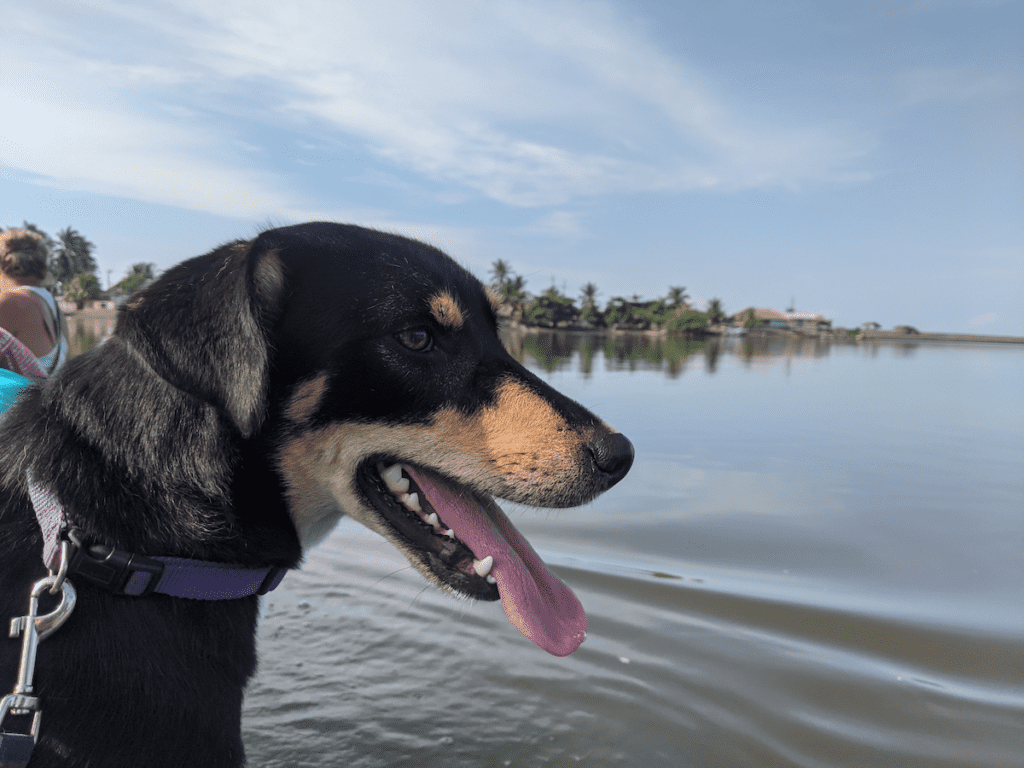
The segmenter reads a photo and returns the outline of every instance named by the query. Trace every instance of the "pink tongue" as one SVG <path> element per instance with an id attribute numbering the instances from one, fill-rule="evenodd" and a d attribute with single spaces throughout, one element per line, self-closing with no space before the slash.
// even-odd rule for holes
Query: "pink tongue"
<path id="1" fill-rule="evenodd" d="M 462 498 L 453 494 L 447 487 L 435 484 L 403 464 L 403 469 L 410 475 L 445 525 L 454 530 L 456 537 L 470 548 L 478 560 L 489 555 L 495 558 L 491 574 L 495 578 L 506 616 L 521 633 L 544 650 L 556 656 L 565 656 L 575 651 L 584 640 L 586 632 L 586 617 L 581 603 L 564 583 L 549 571 L 539 556 L 493 501 L 485 506 L 475 497 Z"/>

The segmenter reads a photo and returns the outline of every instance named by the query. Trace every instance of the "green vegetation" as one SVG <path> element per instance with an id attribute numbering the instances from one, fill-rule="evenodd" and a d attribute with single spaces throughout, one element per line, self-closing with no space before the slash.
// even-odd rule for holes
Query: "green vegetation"
<path id="1" fill-rule="evenodd" d="M 609 299 L 603 310 L 598 307 L 597 297 L 600 291 L 592 281 L 581 287 L 579 304 L 553 285 L 538 296 L 532 296 L 524 290 L 525 279 L 515 274 L 508 263 L 498 259 L 492 264 L 490 285 L 502 301 L 504 316 L 527 326 L 545 328 L 636 330 L 663 330 L 692 337 L 703 336 L 710 325 L 725 320 L 721 299 L 710 300 L 707 312 L 700 312 L 689 306 L 685 287 L 671 285 L 665 297 L 649 301 L 641 301 L 639 296 L 626 297 L 616 296 Z"/>
<path id="2" fill-rule="evenodd" d="M 63 297 L 68 301 L 74 302 L 79 310 L 83 308 L 86 301 L 90 301 L 99 298 L 102 292 L 98 278 L 94 274 L 82 272 L 63 284 Z"/>
<path id="3" fill-rule="evenodd" d="M 725 319 L 725 315 L 723 309 L 721 300 L 717 298 L 712 298 L 709 302 L 706 313 L 709 323 L 718 323 Z"/>
<path id="4" fill-rule="evenodd" d="M 114 290 L 118 290 L 130 296 L 145 286 L 154 279 L 155 263 L 137 263 L 132 265 L 127 276 L 114 286 Z"/>
<path id="5" fill-rule="evenodd" d="M 103 298 L 104 294 L 98 275 L 99 267 L 93 255 L 95 245 L 70 226 L 58 231 L 56 240 L 33 223 L 25 221 L 21 228 L 40 234 L 48 254 L 48 272 L 54 284 L 50 289 L 54 294 L 75 303 L 81 310 L 87 301 Z M 113 287 L 110 293 L 133 294 L 155 278 L 155 263 L 141 262 L 133 264 L 127 276 Z"/>
<path id="6" fill-rule="evenodd" d="M 49 269 L 51 277 L 59 283 L 64 283 L 83 275 L 88 275 L 95 278 L 98 267 L 95 259 L 92 255 L 94 245 L 70 226 L 57 233 L 58 241 L 51 251 Z M 99 290 L 98 277 L 95 284 Z"/>
<path id="7" fill-rule="evenodd" d="M 46 249 L 49 275 L 56 283 L 63 284 L 82 274 L 96 275 L 97 265 L 92 255 L 94 245 L 69 226 L 59 232 L 57 241 L 36 225 L 25 220 L 21 228 L 39 234 Z"/>
<path id="8" fill-rule="evenodd" d="M 666 329 L 673 332 L 680 332 L 694 335 L 698 335 L 706 331 L 710 323 L 708 314 L 690 309 L 688 309 L 671 317 L 665 324 Z"/>
<path id="9" fill-rule="evenodd" d="M 522 322 L 526 324 L 549 328 L 562 327 L 573 322 L 578 318 L 580 313 L 571 299 L 561 294 L 556 287 L 552 286 L 540 296 L 525 305 L 522 315 Z"/>
<path id="10" fill-rule="evenodd" d="M 33 223 L 25 221 L 21 228 L 25 229 L 40 235 L 48 253 L 48 270 L 50 278 L 56 283 L 57 295 L 67 294 L 69 289 L 73 291 L 74 297 L 68 296 L 69 300 L 80 302 L 99 297 L 101 289 L 96 273 L 98 269 L 97 263 L 92 254 L 95 246 L 73 228 L 68 227 L 58 232 L 56 240 Z"/>
<path id="11" fill-rule="evenodd" d="M 492 272 L 493 278 L 490 286 L 497 294 L 503 304 L 509 308 L 513 318 L 520 319 L 527 295 L 525 291 L 525 277 L 513 275 L 510 267 L 504 260 L 500 259 L 492 263 Z"/>

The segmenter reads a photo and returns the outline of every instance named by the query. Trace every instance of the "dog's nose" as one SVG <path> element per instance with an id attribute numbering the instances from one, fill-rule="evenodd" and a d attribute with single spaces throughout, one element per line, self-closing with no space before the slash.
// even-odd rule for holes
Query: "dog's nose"
<path id="1" fill-rule="evenodd" d="M 588 449 L 594 458 L 596 465 L 607 477 L 607 488 L 615 484 L 627 474 L 634 460 L 634 449 L 632 443 L 623 435 L 619 433 L 607 433 L 588 444 Z"/>

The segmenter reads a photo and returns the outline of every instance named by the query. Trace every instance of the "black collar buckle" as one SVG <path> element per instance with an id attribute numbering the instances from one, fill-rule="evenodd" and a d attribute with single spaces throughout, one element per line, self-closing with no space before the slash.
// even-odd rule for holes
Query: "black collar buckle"
<path id="1" fill-rule="evenodd" d="M 144 596 L 153 592 L 162 577 L 165 567 L 164 563 L 158 560 L 104 545 L 85 546 L 76 542 L 74 546 L 69 568 L 69 572 L 76 574 L 97 585 L 117 594 Z"/>

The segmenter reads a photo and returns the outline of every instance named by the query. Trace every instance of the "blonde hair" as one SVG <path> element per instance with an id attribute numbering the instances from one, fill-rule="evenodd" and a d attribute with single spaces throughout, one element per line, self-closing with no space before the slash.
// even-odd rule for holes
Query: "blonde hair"
<path id="1" fill-rule="evenodd" d="M 46 279 L 48 252 L 42 236 L 27 229 L 10 229 L 0 234 L 0 271 L 13 278 L 36 278 L 42 280 Z"/>

